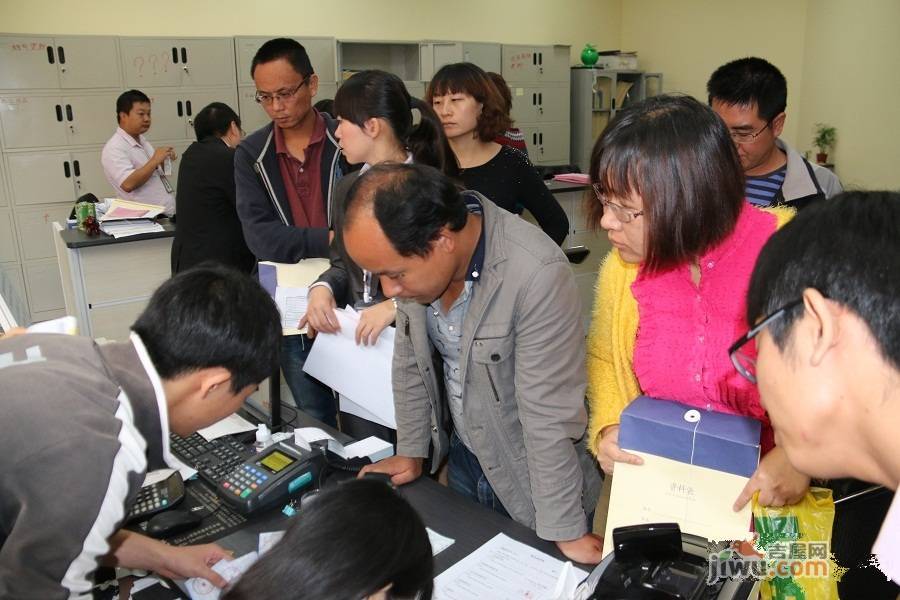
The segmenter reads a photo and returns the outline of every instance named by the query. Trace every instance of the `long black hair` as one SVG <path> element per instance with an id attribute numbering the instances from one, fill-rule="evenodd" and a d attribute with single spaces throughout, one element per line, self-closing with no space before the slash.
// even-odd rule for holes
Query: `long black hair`
<path id="1" fill-rule="evenodd" d="M 435 167 L 453 178 L 459 173 L 456 159 L 444 134 L 440 120 L 430 105 L 418 98 L 412 97 L 399 77 L 381 70 L 365 70 L 355 74 L 340 86 L 334 100 L 334 116 L 347 120 L 362 128 L 369 118 L 381 118 L 388 122 L 397 138 L 412 155 L 415 162 Z M 419 123 L 414 125 L 413 108 L 420 113 Z"/>
<path id="2" fill-rule="evenodd" d="M 222 596 L 223 600 L 328 599 L 356 600 L 373 594 L 389 585 L 388 598 L 430 600 L 433 588 L 433 556 L 426 529 L 420 517 L 409 503 L 382 481 L 362 479 L 342 483 L 317 495 L 294 519 L 282 540 L 247 571 L 229 591 Z"/>

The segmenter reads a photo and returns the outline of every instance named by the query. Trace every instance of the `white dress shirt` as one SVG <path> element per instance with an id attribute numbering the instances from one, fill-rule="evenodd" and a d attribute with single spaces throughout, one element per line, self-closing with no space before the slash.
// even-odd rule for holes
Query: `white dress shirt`
<path id="1" fill-rule="evenodd" d="M 168 181 L 163 174 L 161 168 L 157 168 L 148 180 L 142 185 L 129 192 L 123 190 L 120 185 L 136 170 L 144 166 L 153 155 L 155 150 L 142 134 L 137 141 L 119 127 L 103 148 L 101 155 L 101 162 L 105 176 L 120 198 L 151 204 L 161 205 L 165 207 L 165 214 L 175 215 L 175 194 L 167 189 Z"/>

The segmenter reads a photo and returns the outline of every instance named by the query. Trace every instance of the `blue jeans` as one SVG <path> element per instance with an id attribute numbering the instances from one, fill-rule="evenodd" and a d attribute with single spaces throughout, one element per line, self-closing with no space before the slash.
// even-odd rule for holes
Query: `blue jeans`
<path id="1" fill-rule="evenodd" d="M 296 407 L 310 416 L 332 427 L 336 427 L 336 404 L 333 390 L 307 374 L 303 370 L 304 363 L 311 349 L 312 341 L 305 335 L 296 335 L 282 337 L 281 360 L 281 368 L 286 382 L 291 391 Z"/>
<path id="2" fill-rule="evenodd" d="M 451 436 L 448 466 L 448 483 L 450 488 L 466 497 L 503 515 L 509 517 L 508 513 L 496 496 L 481 467 L 476 456 L 470 451 L 454 432 Z"/>

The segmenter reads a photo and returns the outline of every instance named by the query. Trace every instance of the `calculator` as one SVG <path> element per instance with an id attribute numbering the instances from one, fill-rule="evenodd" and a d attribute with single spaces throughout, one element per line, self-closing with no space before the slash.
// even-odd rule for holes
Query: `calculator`
<path id="1" fill-rule="evenodd" d="M 183 479 L 179 472 L 176 471 L 166 479 L 142 488 L 138 494 L 129 512 L 126 516 L 125 522 L 130 523 L 142 521 L 159 512 L 166 510 L 175 506 L 183 500 L 185 495 L 185 489 Z"/>

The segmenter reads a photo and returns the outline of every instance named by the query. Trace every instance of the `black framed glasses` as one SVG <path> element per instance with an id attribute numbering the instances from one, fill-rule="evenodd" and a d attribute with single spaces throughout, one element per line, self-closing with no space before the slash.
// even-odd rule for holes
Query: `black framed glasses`
<path id="1" fill-rule="evenodd" d="M 802 303 L 803 299 L 798 299 L 781 307 L 764 318 L 731 346 L 728 351 L 732 362 L 739 374 L 754 384 L 757 382 L 756 371 L 756 361 L 757 351 L 755 343 L 755 339 L 764 328 L 783 316 L 789 311 Z"/>
<path id="2" fill-rule="evenodd" d="M 609 200 L 601 193 L 599 184 L 593 183 L 592 187 L 596 197 L 603 207 L 611 210 L 618 221 L 624 224 L 631 222 L 644 214 L 644 210 L 635 210 L 616 203 Z"/>
<path id="3" fill-rule="evenodd" d="M 310 78 L 306 77 L 298 84 L 294 87 L 272 93 L 257 91 L 255 94 L 254 98 L 257 103 L 268 105 L 273 103 L 276 100 L 284 102 L 293 97 L 304 85 L 308 83 Z"/>
<path id="4" fill-rule="evenodd" d="M 760 135 L 772 124 L 772 121 L 768 121 L 763 127 L 756 132 L 738 132 L 731 130 L 729 130 L 730 135 L 734 142 L 740 144 L 746 144 L 753 143 L 757 138 Z"/>

